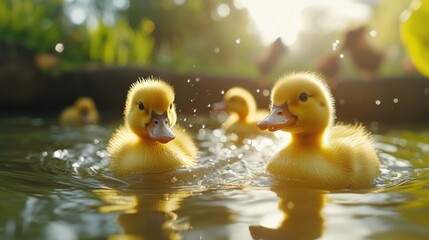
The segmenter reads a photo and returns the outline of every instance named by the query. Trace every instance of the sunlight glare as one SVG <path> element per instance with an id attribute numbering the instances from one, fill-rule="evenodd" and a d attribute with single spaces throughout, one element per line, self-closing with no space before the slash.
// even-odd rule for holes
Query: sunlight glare
<path id="1" fill-rule="evenodd" d="M 328 30 L 344 28 L 352 22 L 362 22 L 368 19 L 370 11 L 368 6 L 356 0 L 327 0 L 323 1 L 311 0 L 291 1 L 293 0 L 266 0 L 262 1 L 255 0 L 241 1 L 248 10 L 250 15 L 253 19 L 261 35 L 264 44 L 270 44 L 280 36 L 282 40 L 286 45 L 291 45 L 297 42 L 300 33 L 304 30 L 312 30 L 304 28 L 308 26 L 308 22 L 305 18 L 306 11 L 310 7 L 314 7 L 313 9 L 320 9 L 325 12 L 328 19 L 321 19 L 327 24 L 323 24 Z"/>

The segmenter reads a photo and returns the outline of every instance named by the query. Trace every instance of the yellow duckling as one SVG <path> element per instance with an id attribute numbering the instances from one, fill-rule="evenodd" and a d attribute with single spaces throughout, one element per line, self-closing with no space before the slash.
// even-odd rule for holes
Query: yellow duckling
<path id="1" fill-rule="evenodd" d="M 79 97 L 75 102 L 73 106 L 68 107 L 61 112 L 60 117 L 60 124 L 63 126 L 80 126 L 88 124 L 93 124 L 97 123 L 99 119 L 99 115 L 96 106 L 94 102 L 91 98 L 87 97 Z"/>
<path id="2" fill-rule="evenodd" d="M 268 164 L 266 171 L 306 185 L 332 189 L 355 188 L 362 188 L 371 187 L 375 178 L 379 175 L 379 160 L 374 146 L 370 136 L 363 127 L 357 126 L 333 124 L 334 118 L 334 101 L 326 84 L 317 75 L 310 73 L 293 73 L 283 77 L 273 86 L 271 99 L 272 107 L 271 114 L 257 124 L 259 128 L 271 131 L 281 130 L 291 133 L 291 141 L 286 147 L 275 154 Z"/>
<path id="3" fill-rule="evenodd" d="M 217 111 L 226 111 L 229 116 L 227 120 L 222 124 L 222 128 L 224 128 L 226 133 L 234 133 L 240 136 L 249 136 L 253 135 L 264 134 L 265 133 L 257 128 L 256 123 L 265 117 L 269 112 L 265 110 L 258 110 L 255 100 L 251 93 L 244 89 L 240 87 L 233 87 L 226 92 L 223 98 L 223 101 L 213 104 L 213 109 Z"/>
<path id="4" fill-rule="evenodd" d="M 193 165 L 197 150 L 192 138 L 179 127 L 172 127 L 175 125 L 177 118 L 174 102 L 174 90 L 169 84 L 157 79 L 141 79 L 132 85 L 128 93 L 124 114 L 124 125 L 118 128 L 109 141 L 107 148 L 111 160 L 110 164 L 110 168 L 113 173 L 118 176 L 125 176 L 142 173 L 158 173 L 168 171 L 182 166 L 187 167 Z"/>

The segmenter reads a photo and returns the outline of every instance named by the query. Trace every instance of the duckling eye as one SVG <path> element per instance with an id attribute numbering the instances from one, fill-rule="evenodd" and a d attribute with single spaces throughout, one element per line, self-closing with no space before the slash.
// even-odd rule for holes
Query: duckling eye
<path id="1" fill-rule="evenodd" d="M 170 104 L 170 108 L 169 106 L 170 110 L 171 110 L 173 106 L 173 104 Z"/>
<path id="2" fill-rule="evenodd" d="M 298 100 L 304 102 L 308 100 L 309 96 L 306 92 L 302 92 L 299 96 Z"/>
<path id="3" fill-rule="evenodd" d="M 139 110 L 144 110 L 144 105 L 140 100 L 138 103 L 139 106 Z"/>

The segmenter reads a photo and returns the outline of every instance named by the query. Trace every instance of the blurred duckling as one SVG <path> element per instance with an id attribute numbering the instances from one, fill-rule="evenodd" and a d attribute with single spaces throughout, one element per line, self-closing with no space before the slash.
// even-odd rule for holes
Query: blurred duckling
<path id="1" fill-rule="evenodd" d="M 222 124 L 222 128 L 225 129 L 225 133 L 234 133 L 241 137 L 247 137 L 254 136 L 260 134 L 265 134 L 256 125 L 256 123 L 265 117 L 269 112 L 266 110 L 258 110 L 255 100 L 251 93 L 244 89 L 240 87 L 233 87 L 224 94 L 223 101 L 213 104 L 213 109 L 216 111 L 224 111 L 228 113 L 228 119 Z"/>
<path id="2" fill-rule="evenodd" d="M 379 174 L 379 160 L 373 142 L 368 133 L 362 126 L 358 126 L 335 124 L 334 101 L 328 88 L 318 75 L 311 73 L 293 73 L 283 77 L 274 85 L 271 96 L 272 108 L 270 115 L 258 123 L 259 128 L 274 131 L 280 130 L 291 133 L 291 141 L 285 148 L 273 155 L 267 167 L 267 171 L 273 174 L 301 184 L 328 189 L 363 188 L 372 187 L 375 179 Z"/>
<path id="3" fill-rule="evenodd" d="M 342 47 L 343 51 L 348 49 L 354 64 L 363 72 L 365 80 L 369 80 L 375 76 L 382 62 L 384 55 L 371 46 L 370 45 L 365 37 L 366 29 L 365 25 L 348 31 L 345 36 L 344 43 Z"/>
<path id="4" fill-rule="evenodd" d="M 177 118 L 174 102 L 174 91 L 172 87 L 164 81 L 157 79 L 141 79 L 132 85 L 128 93 L 124 114 L 124 124 L 118 128 L 109 141 L 107 148 L 111 160 L 110 164 L 110 168 L 114 175 L 122 177 L 135 174 L 146 173 L 157 173 L 169 171 L 181 167 L 188 167 L 193 165 L 196 155 L 197 149 L 191 137 L 179 127 L 175 126 Z"/>
<path id="5" fill-rule="evenodd" d="M 90 124 L 96 124 L 99 120 L 99 115 L 95 104 L 93 100 L 89 97 L 79 97 L 75 102 L 73 106 L 68 107 L 61 112 L 59 119 L 61 126 L 80 126 Z"/>

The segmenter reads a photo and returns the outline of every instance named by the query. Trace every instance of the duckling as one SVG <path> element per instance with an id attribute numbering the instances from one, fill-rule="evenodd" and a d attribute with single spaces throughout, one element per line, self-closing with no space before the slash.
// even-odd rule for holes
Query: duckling
<path id="1" fill-rule="evenodd" d="M 73 106 L 68 107 L 61 112 L 59 119 L 61 126 L 80 126 L 88 124 L 96 124 L 99 120 L 99 115 L 95 104 L 93 100 L 89 97 L 79 97 L 75 102 Z"/>
<path id="2" fill-rule="evenodd" d="M 234 133 L 240 136 L 252 136 L 260 134 L 264 134 L 256 125 L 257 122 L 265 117 L 269 112 L 266 110 L 258 110 L 255 100 L 251 93 L 244 89 L 240 87 L 233 87 L 226 92 L 223 98 L 223 101 L 213 104 L 213 109 L 216 111 L 226 111 L 229 115 L 228 119 L 222 124 L 222 128 L 225 129 L 225 133 Z"/>
<path id="3" fill-rule="evenodd" d="M 272 156 L 267 166 L 267 171 L 275 175 L 285 177 L 290 181 L 314 187 L 319 187 L 327 189 L 364 188 L 371 187 L 375 178 L 379 175 L 379 160 L 372 140 L 368 132 L 362 126 L 354 125 L 334 124 L 335 113 L 334 108 L 334 101 L 326 84 L 317 74 L 301 72 L 285 75 L 273 86 L 271 99 L 272 107 L 271 114 L 257 124 L 260 129 L 267 129 L 272 132 L 278 130 L 290 132 L 291 138 L 287 146 Z"/>
<path id="4" fill-rule="evenodd" d="M 130 87 L 127 97 L 124 114 L 124 124 L 117 129 L 110 139 L 107 148 L 111 160 L 110 164 L 110 168 L 113 174 L 122 177 L 142 173 L 159 173 L 169 171 L 181 167 L 188 167 L 193 165 L 196 155 L 197 149 L 190 135 L 179 127 L 175 125 L 177 118 L 174 102 L 174 91 L 171 85 L 159 79 L 140 79 Z"/>

